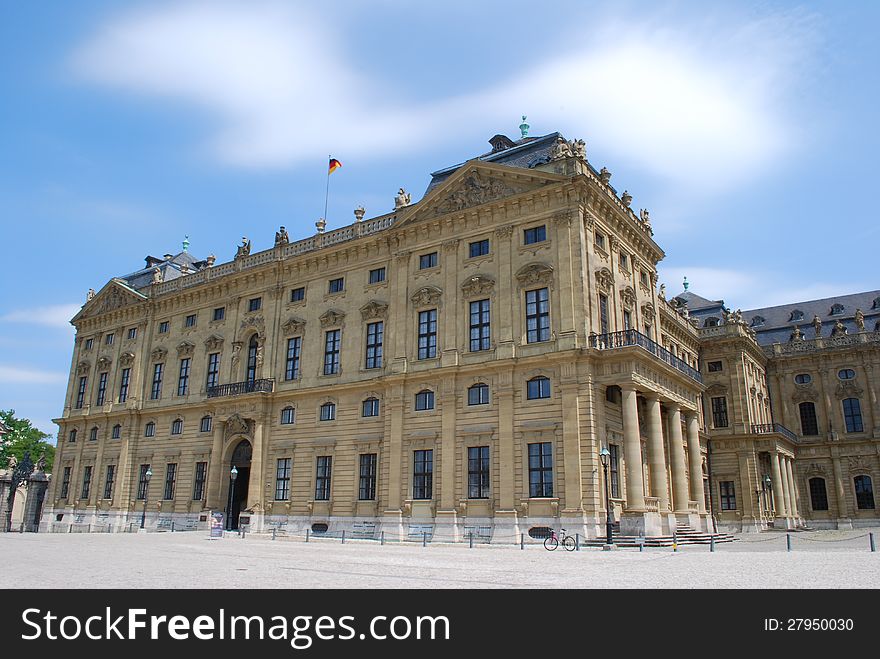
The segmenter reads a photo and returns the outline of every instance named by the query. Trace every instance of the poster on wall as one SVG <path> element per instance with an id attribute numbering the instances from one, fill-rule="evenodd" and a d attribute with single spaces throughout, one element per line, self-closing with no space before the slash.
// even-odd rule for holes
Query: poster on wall
<path id="1" fill-rule="evenodd" d="M 224 529 L 224 512 L 213 512 L 211 516 L 210 539 L 218 538 L 222 538 Z"/>

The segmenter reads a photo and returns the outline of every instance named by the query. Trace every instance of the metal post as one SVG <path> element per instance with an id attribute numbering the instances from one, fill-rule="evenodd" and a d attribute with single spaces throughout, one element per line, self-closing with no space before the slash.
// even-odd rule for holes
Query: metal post
<path id="1" fill-rule="evenodd" d="M 714 552 L 715 550 L 715 539 L 713 534 L 711 537 L 710 535 L 710 552 Z"/>
<path id="2" fill-rule="evenodd" d="M 470 532 L 469 535 L 469 548 L 473 549 L 473 532 Z"/>
<path id="3" fill-rule="evenodd" d="M 306 531 L 306 535 L 305 542 L 308 543 L 309 541 L 309 537 L 310 529 L 307 528 Z"/>
<path id="4" fill-rule="evenodd" d="M 873 532 L 869 532 L 869 537 L 870 551 L 872 552 L 876 552 L 876 549 L 874 536 Z"/>
<path id="5" fill-rule="evenodd" d="M 277 527 L 273 527 L 272 530 L 272 539 L 273 541 L 277 539 L 276 538 Z"/>
<path id="6" fill-rule="evenodd" d="M 613 527 L 611 507 L 607 469 L 608 469 L 607 461 L 603 457 L 603 467 L 606 508 L 606 545 L 611 546 L 613 543 Z"/>
<path id="7" fill-rule="evenodd" d="M 521 550 L 524 550 L 524 534 L 521 534 L 520 547 Z"/>
<path id="8" fill-rule="evenodd" d="M 173 533 L 175 529 L 174 521 L 172 519 L 171 526 L 171 532 Z"/>
<path id="9" fill-rule="evenodd" d="M 425 532 L 423 532 L 423 547 L 426 547 L 427 541 L 427 533 Z"/>
<path id="10" fill-rule="evenodd" d="M 787 547 L 787 551 L 791 553 L 791 537 L 790 532 L 786 534 Z"/>
<path id="11" fill-rule="evenodd" d="M 384 530 L 380 532 L 380 545 L 384 546 L 385 542 L 385 535 Z"/>
<path id="12" fill-rule="evenodd" d="M 345 531 L 343 528 L 341 535 L 341 544 L 345 544 Z"/>
<path id="13" fill-rule="evenodd" d="M 579 551 L 580 549 L 579 533 L 576 533 L 576 538 L 575 536 L 576 544 L 576 548 L 575 546 L 576 551 Z"/>

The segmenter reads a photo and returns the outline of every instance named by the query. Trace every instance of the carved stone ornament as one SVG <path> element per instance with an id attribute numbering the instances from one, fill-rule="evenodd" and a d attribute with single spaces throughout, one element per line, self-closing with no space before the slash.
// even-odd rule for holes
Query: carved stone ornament
<path id="1" fill-rule="evenodd" d="M 857 309 L 855 313 L 854 320 L 859 331 L 865 331 L 865 319 L 864 314 L 861 309 Z"/>
<path id="2" fill-rule="evenodd" d="M 518 271 L 515 276 L 521 286 L 540 285 L 544 285 L 549 286 L 553 280 L 553 268 L 547 264 L 541 263 L 533 263 L 525 266 Z"/>
<path id="3" fill-rule="evenodd" d="M 264 336 L 265 332 L 265 322 L 262 316 L 254 316 L 246 318 L 240 323 L 240 332 L 246 332 L 249 330 L 256 330 L 261 340 Z"/>
<path id="4" fill-rule="evenodd" d="M 235 435 L 250 435 L 251 431 L 249 422 L 238 414 L 235 414 L 226 421 L 225 426 L 226 436 L 229 437 Z"/>
<path id="5" fill-rule="evenodd" d="M 625 307 L 630 308 L 634 307 L 636 303 L 636 294 L 631 286 L 627 286 L 620 289 L 620 297 Z"/>
<path id="6" fill-rule="evenodd" d="M 510 238 L 513 232 L 513 225 L 508 224 L 500 226 L 495 229 L 495 234 L 499 239 Z"/>
<path id="7" fill-rule="evenodd" d="M 848 381 L 839 384 L 836 389 L 835 394 L 839 399 L 858 397 L 863 394 L 863 389 L 859 387 L 852 381 Z"/>
<path id="8" fill-rule="evenodd" d="M 91 368 L 90 362 L 86 361 L 81 361 L 77 366 L 77 374 L 82 376 L 88 374 Z"/>
<path id="9" fill-rule="evenodd" d="M 856 455 L 858 456 L 848 456 L 848 463 L 850 472 L 869 472 L 870 470 L 869 464 L 867 462 L 862 456 Z"/>
<path id="10" fill-rule="evenodd" d="M 794 403 L 808 402 L 815 401 L 818 397 L 816 392 L 812 385 L 806 385 L 796 388 L 791 397 Z"/>
<path id="11" fill-rule="evenodd" d="M 388 304 L 384 302 L 375 300 L 372 300 L 360 308 L 361 315 L 364 321 L 380 318 L 384 318 L 387 316 Z"/>
<path id="12" fill-rule="evenodd" d="M 105 356 L 101 356 L 97 362 L 98 370 L 105 370 L 109 369 L 112 363 L 111 359 Z"/>
<path id="13" fill-rule="evenodd" d="M 411 205 L 411 194 L 406 192 L 404 188 L 400 188 L 395 198 L 394 210 L 398 210 L 407 206 Z"/>
<path id="14" fill-rule="evenodd" d="M 416 307 L 436 305 L 440 302 L 442 294 L 442 290 L 433 286 L 427 286 L 418 290 L 411 296 L 411 300 Z"/>
<path id="15" fill-rule="evenodd" d="M 490 294 L 494 290 L 495 280 L 485 275 L 477 274 L 465 280 L 461 285 L 461 289 L 465 297 Z"/>
<path id="16" fill-rule="evenodd" d="M 221 348 L 224 341 L 224 338 L 218 335 L 210 335 L 204 342 L 206 349 L 210 351 L 215 351 Z"/>
<path id="17" fill-rule="evenodd" d="M 156 362 L 159 362 L 164 360 L 167 354 L 167 349 L 160 347 L 156 347 L 151 353 L 151 359 Z"/>
<path id="18" fill-rule="evenodd" d="M 823 476 L 827 473 L 826 466 L 816 463 L 810 463 L 804 471 L 805 476 Z"/>
<path id="19" fill-rule="evenodd" d="M 434 212 L 438 215 L 457 211 L 489 202 L 506 196 L 510 196 L 524 192 L 528 189 L 521 185 L 515 185 L 498 178 L 487 178 L 475 171 L 458 184 L 435 208 Z"/>
<path id="20" fill-rule="evenodd" d="M 706 392 L 708 395 L 717 396 L 725 395 L 727 391 L 726 387 L 720 384 L 716 383 L 707 388 Z"/>
<path id="21" fill-rule="evenodd" d="M 552 162 L 553 161 L 573 156 L 572 155 L 571 145 L 562 138 L 559 137 L 551 150 L 550 157 Z"/>
<path id="22" fill-rule="evenodd" d="M 133 295 L 125 292 L 116 286 L 109 288 L 93 300 L 94 309 L 90 309 L 90 314 L 101 314 L 134 304 L 138 301 Z"/>
<path id="23" fill-rule="evenodd" d="M 242 347 L 242 342 L 237 341 L 232 343 L 232 349 L 231 362 L 233 366 L 237 365 Z"/>
<path id="24" fill-rule="evenodd" d="M 459 239 L 452 239 L 446 241 L 442 243 L 443 250 L 448 253 L 449 252 L 455 252 L 457 249 L 460 242 Z"/>
<path id="25" fill-rule="evenodd" d="M 125 352 L 120 355 L 119 361 L 122 366 L 127 367 L 134 363 L 135 357 L 134 353 L 130 352 Z"/>
<path id="26" fill-rule="evenodd" d="M 595 272 L 595 276 L 598 287 L 607 292 L 612 289 L 614 282 L 614 277 L 611 271 L 607 267 L 603 267 Z"/>
<path id="27" fill-rule="evenodd" d="M 649 318 L 653 318 L 655 314 L 655 309 L 652 303 L 649 302 L 642 305 L 641 309 L 643 317 Z"/>
<path id="28" fill-rule="evenodd" d="M 319 318 L 322 327 L 325 328 L 343 325 L 343 321 L 345 317 L 345 313 L 341 311 L 333 309 L 329 309 L 323 314 Z"/>
<path id="29" fill-rule="evenodd" d="M 177 347 L 177 353 L 180 358 L 193 356 L 195 349 L 195 345 L 189 341 L 185 341 L 180 343 Z"/>
<path id="30" fill-rule="evenodd" d="M 306 321 L 297 317 L 292 316 L 281 326 L 285 334 L 290 335 L 299 334 L 303 332 L 306 322 Z"/>
<path id="31" fill-rule="evenodd" d="M 847 329 L 843 323 L 838 319 L 832 329 L 831 336 L 833 338 L 847 334 Z"/>

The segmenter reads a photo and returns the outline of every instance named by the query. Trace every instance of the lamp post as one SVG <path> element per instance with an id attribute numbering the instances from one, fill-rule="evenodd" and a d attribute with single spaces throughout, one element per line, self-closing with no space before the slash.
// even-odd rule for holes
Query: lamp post
<path id="1" fill-rule="evenodd" d="M 606 546 L 612 546 L 612 535 L 613 531 L 612 524 L 612 516 L 609 492 L 608 471 L 608 467 L 610 456 L 610 452 L 607 446 L 603 446 L 600 452 L 600 459 L 603 467 L 605 496 L 606 504 Z"/>
<path id="2" fill-rule="evenodd" d="M 233 465 L 230 471 L 230 476 L 231 482 L 227 518 L 227 530 L 232 530 L 232 517 L 234 497 L 235 483 L 238 475 L 238 471 L 235 465 Z"/>
<path id="3" fill-rule="evenodd" d="M 150 480 L 152 476 L 152 472 L 149 466 L 148 467 L 144 474 L 145 483 L 144 488 L 144 500 L 141 523 L 139 528 L 144 529 L 145 527 L 145 518 L 147 505 L 148 491 Z"/>
<path id="4" fill-rule="evenodd" d="M 775 502 L 772 501 L 772 481 L 769 475 L 765 473 L 763 480 L 765 496 L 765 500 L 767 501 L 767 509 L 768 515 L 772 517 L 773 509 Z"/>

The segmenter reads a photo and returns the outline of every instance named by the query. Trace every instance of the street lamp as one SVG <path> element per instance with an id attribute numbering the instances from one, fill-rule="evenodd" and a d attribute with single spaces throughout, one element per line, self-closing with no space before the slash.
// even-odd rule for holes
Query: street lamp
<path id="1" fill-rule="evenodd" d="M 607 446 L 603 446 L 600 452 L 600 459 L 603 467 L 604 477 L 604 483 L 606 506 L 606 546 L 612 546 L 612 535 L 613 531 L 612 526 L 612 516 L 609 492 L 608 471 L 608 466 L 611 453 Z"/>
<path id="2" fill-rule="evenodd" d="M 152 476 L 152 472 L 149 466 L 148 467 L 144 474 L 145 483 L 144 490 L 144 500 L 141 523 L 139 528 L 144 529 L 145 527 L 145 517 L 147 505 L 148 491 L 150 480 Z"/>
<path id="3" fill-rule="evenodd" d="M 230 471 L 230 475 L 231 483 L 227 517 L 227 530 L 232 530 L 231 521 L 233 509 L 235 483 L 238 475 L 238 471 L 235 465 L 233 465 Z"/>
<path id="4" fill-rule="evenodd" d="M 773 504 L 772 495 L 772 482 L 770 476 L 767 474 L 765 474 L 763 480 L 765 496 L 766 505 L 768 514 L 772 513 Z"/>

